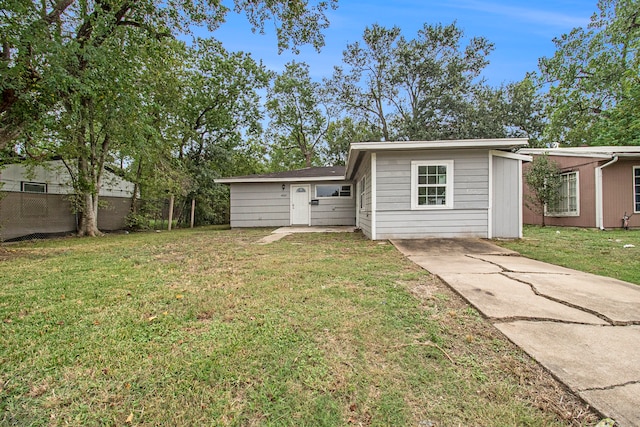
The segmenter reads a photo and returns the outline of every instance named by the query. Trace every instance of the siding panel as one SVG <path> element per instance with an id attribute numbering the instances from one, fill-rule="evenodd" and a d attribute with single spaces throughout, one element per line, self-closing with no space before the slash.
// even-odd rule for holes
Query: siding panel
<path id="1" fill-rule="evenodd" d="M 231 183 L 230 209 L 231 219 L 231 227 L 277 227 L 290 225 L 290 183 L 286 182 L 284 191 L 282 188 L 283 183 Z M 320 204 L 311 206 L 311 225 L 319 226 L 350 225 L 355 225 L 355 189 L 352 185 L 352 198 L 326 198 L 318 199 Z M 311 184 L 312 195 L 315 195 L 315 183 L 297 183 L 298 184 Z M 331 182 L 339 185 L 350 184 L 349 182 Z"/>
<path id="2" fill-rule="evenodd" d="M 488 179 L 488 150 L 432 150 L 428 151 L 413 151 L 379 152 L 377 156 L 377 239 L 400 238 L 445 237 L 487 237 L 488 227 L 489 184 Z M 454 160 L 454 209 L 440 210 L 411 210 L 411 163 L 415 160 L 433 161 L 438 160 Z"/>

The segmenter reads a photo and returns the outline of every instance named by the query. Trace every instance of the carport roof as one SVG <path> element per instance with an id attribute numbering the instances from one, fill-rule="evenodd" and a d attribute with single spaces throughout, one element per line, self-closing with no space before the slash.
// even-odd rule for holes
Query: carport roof
<path id="1" fill-rule="evenodd" d="M 345 179 L 345 166 L 331 166 L 329 167 L 313 167 L 296 170 L 270 173 L 266 174 L 241 176 L 235 177 L 216 179 L 215 182 L 224 184 L 239 183 L 279 182 L 284 182 L 333 181 L 340 181 Z"/>

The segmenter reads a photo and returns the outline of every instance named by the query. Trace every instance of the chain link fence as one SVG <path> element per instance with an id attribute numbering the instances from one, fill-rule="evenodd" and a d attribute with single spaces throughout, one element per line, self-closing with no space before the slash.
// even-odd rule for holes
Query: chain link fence
<path id="1" fill-rule="evenodd" d="M 79 218 L 74 212 L 71 196 L 56 194 L 19 192 L 2 192 L 0 196 L 0 240 L 4 242 L 39 239 L 76 234 Z M 100 197 L 98 217 L 98 227 L 101 231 L 112 232 L 123 230 L 141 231 L 146 230 L 165 230 L 169 228 L 169 222 L 171 217 L 171 228 L 183 228 L 190 227 L 193 219 L 195 225 L 218 223 L 228 223 L 228 208 L 220 209 L 213 221 L 204 216 L 211 209 L 206 206 L 197 206 L 191 199 L 184 197 L 174 198 L 172 215 L 169 214 L 171 203 L 170 199 L 147 200 L 136 200 L 136 210 L 131 210 L 131 198 L 104 197 Z"/>

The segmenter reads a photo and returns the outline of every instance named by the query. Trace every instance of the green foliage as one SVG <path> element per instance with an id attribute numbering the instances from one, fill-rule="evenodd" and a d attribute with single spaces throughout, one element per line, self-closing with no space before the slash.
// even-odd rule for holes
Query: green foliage
<path id="1" fill-rule="evenodd" d="M 365 29 L 362 41 L 348 45 L 343 58 L 346 67 L 337 67 L 332 79 L 326 83 L 339 104 L 356 119 L 365 123 L 385 140 L 427 140 L 521 136 L 537 138 L 540 128 L 539 105 L 534 88 L 528 79 L 495 89 L 485 84 L 481 75 L 488 62 L 488 57 L 494 46 L 483 37 L 470 38 L 465 46 L 463 31 L 454 24 L 424 25 L 415 38 L 406 40 L 398 27 L 388 29 L 376 24 Z"/>
<path id="2" fill-rule="evenodd" d="M 287 64 L 282 74 L 276 76 L 272 87 L 268 89 L 266 108 L 271 119 L 269 134 L 271 141 L 271 169 L 293 169 L 301 167 L 309 167 L 320 164 L 321 147 L 324 143 L 332 118 L 336 116 L 336 111 L 332 106 L 326 93 L 320 84 L 311 80 L 308 64 L 293 62 Z"/>
<path id="3" fill-rule="evenodd" d="M 525 181 L 532 193 L 525 202 L 531 210 L 541 215 L 542 221 L 542 226 L 545 226 L 545 207 L 553 205 L 559 200 L 559 191 L 561 184 L 560 170 L 558 164 L 549 158 L 547 154 L 538 156 L 534 157 L 533 162 L 529 165 L 524 174 Z"/>
<path id="4" fill-rule="evenodd" d="M 350 143 L 355 142 L 380 141 L 380 134 L 375 132 L 364 122 L 355 122 L 349 117 L 330 122 L 325 138 L 326 140 L 326 145 L 323 149 L 322 157 L 325 164 L 332 165 L 345 165 L 349 154 Z"/>
<path id="5" fill-rule="evenodd" d="M 41 2 L 3 2 L 0 43 L 0 149 L 11 147 L 23 154 L 40 160 L 56 154 L 70 163 L 74 187 L 79 196 L 80 234 L 94 235 L 99 233 L 97 226 L 98 199 L 104 167 L 118 165 L 142 192 L 147 194 L 167 192 L 178 195 L 199 191 L 193 172 L 205 161 L 215 165 L 219 174 L 229 173 L 231 164 L 240 164 L 232 151 L 249 152 L 240 141 L 254 138 L 260 131 L 261 115 L 257 90 L 266 85 L 269 76 L 248 55 L 228 53 L 214 40 L 195 40 L 191 49 L 178 39 L 199 25 L 214 31 L 223 21 L 228 8 L 219 1 L 196 0 L 162 3 L 146 0 L 133 2 L 73 1 Z M 337 4 L 336 0 L 313 3 L 275 0 L 253 2 L 235 0 L 235 10 L 245 12 L 255 29 L 264 29 L 265 22 L 275 20 L 279 47 L 296 49 L 300 44 L 311 43 L 318 49 L 324 42 L 321 32 L 328 24 L 325 12 Z"/>
<path id="6" fill-rule="evenodd" d="M 600 0 L 598 4 L 598 12 L 594 14 L 588 28 L 576 28 L 554 40 L 557 50 L 553 57 L 540 59 L 539 82 L 547 88 L 545 113 L 549 120 L 544 136 L 545 141 L 556 141 L 570 146 L 589 145 L 622 145 L 637 144 L 640 139 L 640 128 L 637 108 L 640 102 L 640 17 L 638 13 L 638 2 L 634 0 Z"/>

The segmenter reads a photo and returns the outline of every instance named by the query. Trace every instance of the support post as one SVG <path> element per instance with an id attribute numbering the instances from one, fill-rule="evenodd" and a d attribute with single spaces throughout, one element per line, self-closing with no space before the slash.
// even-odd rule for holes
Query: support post
<path id="1" fill-rule="evenodd" d="M 196 198 L 192 199 L 191 208 L 190 224 L 190 228 L 193 228 L 194 226 L 195 212 L 195 199 Z"/>
<path id="2" fill-rule="evenodd" d="M 168 222 L 168 231 L 171 231 L 172 227 L 173 214 L 174 200 L 174 196 L 172 195 L 171 194 L 169 203 Z"/>

